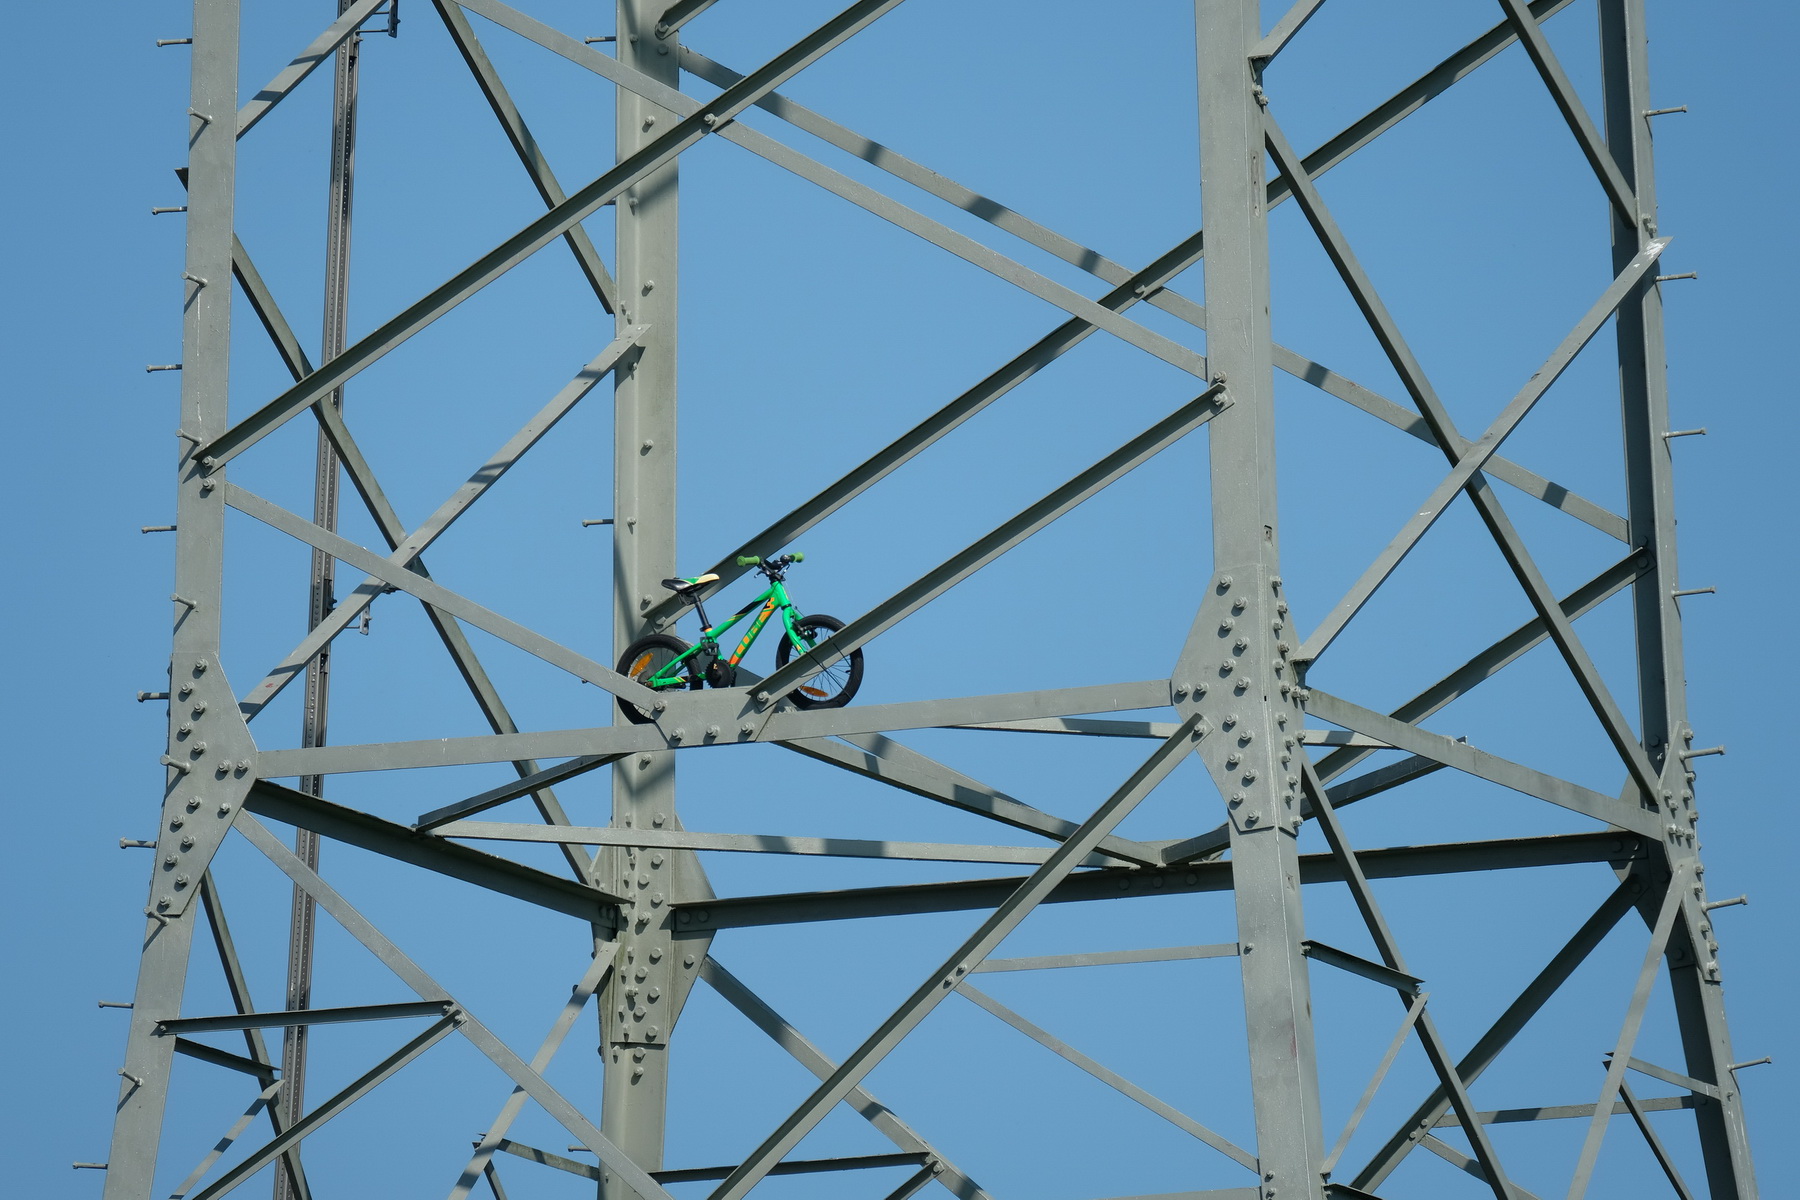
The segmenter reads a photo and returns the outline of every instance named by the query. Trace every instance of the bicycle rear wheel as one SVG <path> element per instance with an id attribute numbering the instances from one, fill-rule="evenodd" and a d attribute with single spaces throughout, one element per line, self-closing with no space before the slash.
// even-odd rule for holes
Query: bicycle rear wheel
<path id="1" fill-rule="evenodd" d="M 619 673 L 649 686 L 648 681 L 673 661 L 689 650 L 689 644 L 678 638 L 664 634 L 649 634 L 632 643 L 621 656 L 617 669 Z M 644 724 L 655 721 L 655 713 L 620 698 L 616 700 L 620 711 L 631 723 Z M 684 679 L 678 683 L 662 685 L 654 690 L 672 690 L 678 687 L 692 686 L 691 681 Z"/>
<path id="2" fill-rule="evenodd" d="M 787 697 L 799 708 L 835 708 L 847 704 L 860 687 L 863 671 L 863 651 L 859 648 L 800 683 Z M 844 628 L 844 623 L 836 618 L 821 614 L 815 614 L 796 621 L 794 626 L 805 643 L 797 645 L 791 636 L 784 636 L 776 647 L 775 658 L 778 670 L 795 658 L 804 659 L 833 635 Z"/>

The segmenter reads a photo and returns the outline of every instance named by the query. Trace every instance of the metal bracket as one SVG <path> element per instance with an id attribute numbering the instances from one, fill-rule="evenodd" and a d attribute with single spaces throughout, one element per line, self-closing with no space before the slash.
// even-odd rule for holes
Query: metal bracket
<path id="1" fill-rule="evenodd" d="M 199 880 L 215 854 L 254 781 L 256 746 L 237 707 L 236 697 L 214 655 L 178 659 L 171 663 L 171 683 L 174 693 L 169 702 L 169 750 L 161 759 L 173 774 L 163 806 L 150 899 L 151 911 L 165 917 L 182 916 L 198 889 Z"/>
<path id="2" fill-rule="evenodd" d="M 1299 746 L 1303 717 L 1297 669 L 1290 660 L 1295 640 L 1280 581 L 1259 564 L 1225 568 L 1215 574 L 1170 680 L 1171 701 L 1182 716 L 1198 711 L 1216 734 L 1202 740 L 1197 749 L 1226 802 L 1230 821 L 1240 834 L 1278 828 L 1291 832 L 1298 827 L 1301 812 Z"/>

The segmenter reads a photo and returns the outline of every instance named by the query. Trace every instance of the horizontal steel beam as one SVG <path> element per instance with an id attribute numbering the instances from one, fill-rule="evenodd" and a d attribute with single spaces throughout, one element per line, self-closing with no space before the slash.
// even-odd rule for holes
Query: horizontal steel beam
<path id="1" fill-rule="evenodd" d="M 675 904 L 678 922 L 683 928 L 720 929 L 991 908 L 1018 887 L 1019 877 L 830 891 L 716 898 Z M 1371 879 L 1593 863 L 1623 863 L 1644 857 L 1643 841 L 1628 834 L 1607 832 L 1465 843 L 1394 847 L 1360 852 L 1358 856 Z M 1045 900 L 1045 904 L 1227 891 L 1232 887 L 1229 860 L 1157 869 L 1113 868 L 1081 872 L 1063 881 Z M 1332 855 L 1301 855 L 1301 883 L 1342 882 L 1343 869 Z"/>
<path id="2" fill-rule="evenodd" d="M 1594 1103 L 1520 1108 L 1480 1112 L 1476 1115 L 1483 1124 L 1528 1122 L 1546 1120 L 1592 1118 L 1597 1110 Z M 1695 1108 L 1709 1101 L 1689 1095 L 1639 1099 L 1638 1104 L 1644 1111 L 1665 1111 Z M 1436 1121 L 1438 1127 L 1459 1126 L 1460 1122 L 1454 1114 L 1447 1114 Z M 1629 1109 L 1622 1100 L 1612 1104 L 1612 1115 L 1628 1115 Z"/>
<path id="3" fill-rule="evenodd" d="M 745 696 L 735 692 L 668 694 L 662 725 L 607 726 L 581 729 L 261 751 L 258 756 L 258 774 L 266 778 L 558 758 L 677 749 L 690 750 L 716 745 L 702 737 L 673 740 L 661 727 L 679 728 L 684 713 L 729 714 L 735 722 Z M 932 727 L 981 719 L 1000 719 L 1166 707 L 1169 698 L 1166 679 L 1016 693 L 817 710 L 781 710 L 768 720 L 759 734 L 730 740 L 799 741 L 814 738 Z M 695 730 L 705 728 L 705 721 L 694 721 Z"/>
<path id="4" fill-rule="evenodd" d="M 989 959 L 975 969 L 975 973 L 1006 972 L 1172 961 L 1181 961 L 1220 957 L 1236 957 L 1239 953 L 1238 943 L 1226 943 L 1134 950 L 1080 953 L 1007 959 Z"/>
<path id="5" fill-rule="evenodd" d="M 351 845 L 586 921 L 603 925 L 613 925 L 621 896 L 459 844 L 261 779 L 251 789 L 245 803 L 246 810 Z"/>
<path id="6" fill-rule="evenodd" d="M 319 1025 L 445 1015 L 455 1009 L 454 1001 L 446 999 L 358 1006 L 312 1008 L 300 1010 L 256 1013 L 240 1013 L 201 1017 L 177 1018 L 159 1022 L 159 1031 L 165 1034 L 192 1033 L 225 1030 L 276 1028 L 303 1025 Z"/>
<path id="7" fill-rule="evenodd" d="M 888 1168 L 898 1166 L 917 1166 L 927 1161 L 927 1153 L 899 1153 L 804 1160 L 791 1160 L 783 1162 L 770 1169 L 769 1175 L 798 1175 Z M 735 1167 L 729 1166 L 676 1169 L 651 1172 L 652 1176 L 662 1183 L 682 1183 L 725 1179 Z"/>
<path id="8" fill-rule="evenodd" d="M 442 837 L 562 844 L 625 846 L 747 853 L 978 863 L 1034 864 L 1043 862 L 1051 852 L 1050 847 L 1024 847 L 805 837 L 771 834 L 729 834 L 608 827 L 557 826 L 528 823 L 457 821 L 436 827 L 435 833 Z M 1117 860 L 1095 853 L 1081 865 L 1106 866 Z"/>

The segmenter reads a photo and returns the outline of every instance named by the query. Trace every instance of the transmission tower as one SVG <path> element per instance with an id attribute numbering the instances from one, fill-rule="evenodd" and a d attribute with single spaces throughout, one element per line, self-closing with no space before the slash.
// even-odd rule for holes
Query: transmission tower
<path id="1" fill-rule="evenodd" d="M 927 1066 L 916 1030 L 952 1007 L 997 1018 L 972 1043 L 980 1059 L 1025 1035 L 1072 1073 L 1032 1073 L 1028 1091 L 1091 1076 L 1198 1156 L 1185 1190 L 1165 1195 L 1233 1200 L 1639 1194 L 1646 1176 L 1677 1196 L 1750 1199 L 1756 1192 L 1697 833 L 1697 744 L 1685 710 L 1672 427 L 1663 371 L 1667 237 L 1657 228 L 1644 0 L 1498 0 L 1494 23 L 1302 154 L 1288 139 L 1280 58 L 1324 5 L 1299 0 L 1266 31 L 1257 0 L 1195 0 L 1199 229 L 1140 267 L 1125 266 L 785 96 L 781 88 L 846 43 L 871 41 L 903 0 L 858 0 L 742 73 L 687 44 L 738 0 L 616 0 L 616 29 L 562 32 L 501 0 L 348 0 L 265 86 L 241 79 L 239 0 L 194 0 L 167 774 L 111 1153 L 106 1200 L 212 1200 L 247 1182 L 287 1199 L 334 1194 L 367 1159 L 412 1152 L 385 1133 L 346 1141 L 390 1081 L 414 1075 L 460 1042 L 491 1066 L 445 1094 L 488 1106 L 470 1129 L 425 1139 L 407 1178 L 420 1195 L 1051 1195 L 1055 1176 L 1005 1178 L 1007 1162 L 1100 1159 L 1126 1192 L 1154 1153 L 1131 1141 L 1087 1146 L 997 1119 L 993 1130 L 949 1102 L 888 1106 L 868 1090 L 878 1066 L 949 1077 L 968 1061 Z M 998 365 L 873 453 L 859 456 L 826 420 L 795 424 L 799 448 L 835 464 L 810 498 L 717 544 L 677 551 L 678 161 L 726 143 L 1061 312 L 1023 345 L 997 344 Z M 1587 308 L 1480 430 L 1455 419 L 1327 200 L 1328 174 L 1496 60 L 1528 64 L 1584 164 L 1594 235 L 1610 237 L 1610 269 L 1570 309 Z M 656 692 L 618 658 L 841 514 L 1086 342 L 1108 340 L 1182 374 L 1186 400 L 785 664 Z M 1184 632 L 1146 677 L 964 695 L 962 660 L 982 656 L 1003 625 L 906 642 L 908 622 L 959 585 L 1168 451 L 1190 467 L 1154 501 L 1205 511 L 1211 563 L 1177 596 Z M 592 358 L 422 521 L 404 519 L 353 431 L 393 376 L 357 378 L 529 259 L 569 253 L 604 325 Z M 350 335 L 359 72 L 451 49 L 543 202 L 515 231 L 362 336 Z M 555 638 L 469 598 L 471 579 L 425 569 L 426 552 L 584 403 L 612 392 L 611 516 L 592 516 L 588 546 L 610 536 L 611 647 L 601 631 Z M 1282 497 L 1277 484 L 1278 372 L 1377 431 L 1446 463 L 1398 531 L 1337 602 L 1283 559 L 1278 508 L 1356 510 L 1326 486 Z M 558 930 L 569 992 L 517 996 L 549 1032 L 526 1045 L 519 1019 L 485 1015 L 358 909 L 333 880 L 342 863 L 376 898 L 411 894 L 432 873 Z M 1374 600 L 1415 549 L 1458 535 L 1491 543 L 1529 617 L 1420 675 L 1399 704 L 1352 671 L 1328 672 L 1339 635 L 1389 617 Z M 316 362 L 284 313 L 237 195 L 238 147 L 299 90 L 332 88 L 323 336 Z M 943 940 L 841 1051 L 812 1040 L 757 984 L 767 931 L 925 921 L 908 946 Z M 333 722 L 332 652 L 382 609 L 416 602 L 489 730 L 372 738 Z M 872 825 L 935 804 L 1023 844 L 688 829 L 729 770 L 716 763 L 786 764 L 845 781 Z M 1273 340 L 1271 214 L 1299 216 L 1403 393 L 1392 397 Z M 1615 350 L 1619 432 L 1592 453 L 1623 460 L 1623 513 L 1502 455 L 1509 437 L 1574 364 Z M 1558 673 L 1591 726 L 1605 787 L 1426 725 L 1496 676 Z M 592 179 L 558 176 L 499 65 L 498 38 L 530 43 L 606 95 L 616 122 L 616 163 Z M 1547 933 L 1521 920 L 1513 934 L 1535 967 L 1463 986 L 1416 965 L 1470 935 L 1433 896 L 1480 872 L 1517 876 L 1573 918 Z M 1052 812 L 915 748 L 980 745 L 971 760 L 1093 754 L 1113 779 L 1080 803 Z M 1361 845 L 1351 821 L 1422 798 L 1506 793 L 1507 836 Z M 1106 1063 L 1160 1039 L 1229 1064 L 1242 1085 L 1182 1095 L 1175 1104 Z M 1114 1002 L 1055 1032 L 1004 1000 L 1009 980 L 1108 976 Z M 242 549 L 255 526 L 309 553 L 308 627 L 271 665 L 252 650 L 281 636 L 294 584 Z M 1542 24 L 1568 8 L 1598 16 L 1600 108 L 1590 110 Z M 719 863 L 829 859 L 855 884 L 824 889 L 739 889 Z M 1534 1017 L 1579 996 L 1607 1030 L 1565 1061 L 1525 1048 Z M 783 972 L 830 991 L 860 971 L 854 934 Z M 293 380 L 271 397 L 231 366 L 259 325 Z M 866 649 L 869 687 L 837 708 L 795 690 Z M 381 964 L 385 988 L 330 975 L 318 942 L 327 927 Z M 1544 539 L 1611 546 L 1572 590 L 1540 566 Z M 1152 1033 L 1131 1014 L 1175 1002 L 1233 1005 L 1233 1020 Z M 1100 915 L 1061 926 L 1056 953 L 997 953 L 1026 919 L 1058 911 Z M 534 658 L 562 688 L 504 700 L 495 653 Z M 1613 598 L 1636 671 L 1609 670 L 1586 648 Z M 935 644 L 938 695 L 893 700 L 881 684 Z M 755 1131 L 683 1115 L 719 1102 L 706 1093 L 734 1079 Z M 1459 579 L 1424 573 L 1444 620 L 1478 622 Z M 261 862 L 276 902 L 231 896 L 226 862 Z M 270 499 L 311 454 L 310 518 Z M 447 768 L 509 770 L 508 782 L 443 796 Z M 747 1029 L 807 1082 L 798 1089 L 748 1050 Z M 299 694 L 300 734 L 260 718 Z M 1373 1028 L 1359 999 L 1391 991 L 1399 1003 Z M 436 701 L 391 677 L 391 709 Z M 1503 1076 L 1530 1104 L 1483 1107 Z M 1180 826 L 1128 836 L 1135 809 Z M 1105 625 L 1138 601 L 1109 584 Z M 1139 16 L 1093 8 L 1124 39 Z M 412 820 L 395 807 L 430 794 L 444 799 Z M 1231 930 L 1196 944 L 1194 913 Z M 660 582 L 713 560 L 694 588 Z M 743 824 L 758 824 L 758 796 L 746 786 Z M 1010 237 L 1029 252 L 1005 257 L 989 243 Z M 1173 536 L 1164 553 L 1208 563 Z"/>

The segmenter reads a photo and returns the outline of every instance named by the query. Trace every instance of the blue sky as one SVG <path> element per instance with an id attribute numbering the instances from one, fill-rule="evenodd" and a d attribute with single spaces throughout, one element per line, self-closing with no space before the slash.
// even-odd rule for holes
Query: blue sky
<path id="1" fill-rule="evenodd" d="M 17 429 L 6 653 L 16 843 L 7 873 L 5 1103 L 21 1194 L 91 1196 L 100 1180 L 66 1164 L 104 1158 L 125 1022 L 93 1001 L 130 996 L 146 860 L 117 839 L 150 836 L 160 780 L 161 709 L 131 700 L 163 679 L 171 541 L 137 529 L 171 520 L 176 376 L 142 369 L 179 358 L 182 218 L 147 211 L 179 202 L 187 85 L 187 12 L 170 0 L 20 10 L 4 88 L 7 402 Z M 1794 1127 L 1792 807 L 1782 786 L 1795 574 L 1788 346 L 1795 314 L 1779 230 L 1793 189 L 1790 5 L 1651 2 L 1654 102 L 1690 108 L 1656 125 L 1664 270 L 1701 276 L 1665 286 L 1673 421 L 1710 432 L 1677 444 L 1683 585 L 1719 589 L 1685 603 L 1696 744 L 1730 747 L 1699 765 L 1708 889 L 1752 903 L 1716 914 L 1737 1058 L 1776 1057 L 1741 1079 L 1766 1194 L 1797 1183 L 1779 1131 Z M 1061 321 L 1051 307 L 714 138 L 683 160 L 681 560 L 695 572 Z M 783 90 L 806 104 L 1135 269 L 1198 225 L 1191 7 L 1180 0 L 912 0 Z M 1325 196 L 1462 427 L 1483 428 L 1607 283 L 1604 201 L 1517 47 L 1325 178 Z M 1166 675 L 1210 566 L 1202 434 L 1165 454 L 870 646 L 865 698 L 874 702 Z M 802 606 L 852 617 L 1193 395 L 1192 378 L 1100 335 L 797 543 L 809 558 L 791 582 Z M 870 1087 L 1004 1194 L 1068 1199 L 1239 1184 L 1227 1166 L 966 1005 L 945 1008 Z M 536 214 L 538 203 L 427 4 L 409 0 L 400 38 L 365 43 L 351 334 L 364 332 Z M 402 514 L 417 521 L 611 337 L 564 250 L 554 245 L 353 383 L 347 412 Z M 578 522 L 610 511 L 611 424 L 602 387 L 432 553 L 436 577 L 550 635 L 609 659 L 605 535 Z M 996 982 L 993 993 L 1239 1141 L 1249 1141 L 1235 978 L 1212 960 Z M 1285 376 L 1278 383 L 1284 569 L 1300 626 L 1314 625 L 1443 473 L 1437 453 Z M 1461 1049 L 1606 891 L 1603 868 L 1564 868 L 1468 881 L 1394 881 L 1379 889 L 1452 1045 Z M 579 930 L 328 847 L 327 873 L 506 1035 L 532 1042 L 579 971 Z M 1465 501 L 1451 511 L 1314 673 L 1317 685 L 1373 708 L 1393 705 L 1529 614 Z M 1304 152 L 1499 18 L 1486 0 L 1331 0 L 1268 74 L 1271 110 Z M 754 932 L 715 951 L 831 1050 L 848 1051 L 973 921 L 952 915 Z M 760 747 L 682 766 L 684 817 L 696 829 L 985 842 L 1012 836 Z M 310 349 L 317 344 L 328 78 L 321 72 L 243 143 L 239 231 Z M 356 1119 L 406 1149 L 389 1157 L 343 1127 L 319 1135 L 359 1192 L 442 1194 L 413 1164 L 455 1155 L 505 1093 L 466 1047 L 448 1043 L 369 1100 Z M 418 613 L 394 595 L 338 647 L 333 740 L 434 737 L 482 731 Z M 807 1082 L 700 990 L 690 1011 L 671 1166 L 748 1149 Z M 1606 792 L 1623 778 L 1559 663 L 1540 650 L 1428 725 Z M 1484 1108 L 1591 1100 L 1643 938 L 1625 925 L 1475 1096 Z M 1606 505 L 1623 508 L 1610 335 L 1601 336 L 1508 443 L 1504 453 Z M 1276 339 L 1388 396 L 1402 392 L 1292 203 L 1271 215 Z M 1060 814 L 1081 816 L 1132 768 L 1143 746 L 937 730 L 910 744 Z M 590 179 L 612 160 L 609 85 L 476 22 L 566 186 Z M 306 554 L 246 521 L 233 525 L 226 667 L 241 690 L 302 633 Z M 1557 810 L 1443 775 L 1347 814 L 1360 846 L 1582 829 Z M 1229 905 L 1198 897 L 1043 913 L 1007 954 L 1228 940 Z M 1330 977 L 1315 983 L 1332 1135 L 1394 1027 L 1391 1002 Z M 688 30 L 691 45 L 741 71 L 760 63 L 833 10 L 823 0 L 725 0 Z M 914 865 L 714 856 L 720 890 L 797 890 L 939 877 Z M 606 700 L 477 635 L 528 728 L 604 724 Z M 1504 500 L 1559 591 L 1617 558 L 1618 543 L 1503 488 Z M 415 779 L 342 777 L 332 796 L 401 819 L 500 779 L 494 768 L 458 768 Z M 325 3 L 246 6 L 243 82 L 252 91 L 330 18 Z M 299 422 L 234 464 L 234 479 L 296 510 L 308 503 L 311 431 Z M 1125 832 L 1167 838 L 1211 825 L 1217 800 L 1196 768 L 1173 779 Z M 1578 1121 L 1499 1134 L 1516 1176 L 1545 1195 L 1573 1158 Z M 897 182 L 889 192 L 1087 296 L 1096 281 Z M 245 926 L 275 928 L 286 892 L 243 845 L 218 868 Z M 233 412 L 247 412 L 284 386 L 283 371 L 246 311 L 234 339 Z M 321 1004 L 401 998 L 342 936 L 326 932 Z M 166 1164 L 176 1177 L 248 1097 L 196 1086 Z M 1628 711 L 1633 711 L 1628 615 L 1615 602 L 1579 626 Z M 1592 4 L 1579 0 L 1547 26 L 1590 108 L 1598 108 Z M 319 1094 L 397 1041 L 381 1028 L 322 1037 Z M 611 33 L 610 5 L 538 0 L 520 6 L 576 36 Z M 1386 1197 L 1480 1194 L 1437 1161 L 1409 1163 Z M 1334 944 L 1363 945 L 1342 894 L 1313 889 L 1308 932 Z M 1617 1122 L 1603 1165 L 1623 1189 L 1654 1182 L 1632 1129 Z M 759 113 L 744 120 L 869 183 L 883 177 Z M 837 1117 L 802 1152 L 880 1152 L 854 1119 Z M 551 1076 L 586 1101 L 597 1087 L 590 1048 L 571 1046 Z M 279 993 L 279 945 L 247 948 L 266 1007 Z M 254 726 L 262 746 L 293 744 L 291 695 Z M 1415 1051 L 1382 1097 L 1403 1112 L 1424 1073 Z M 1660 996 L 1645 1033 L 1646 1056 L 1676 1060 Z M 1204 349 L 1196 330 L 1150 313 L 1145 325 Z M 217 981 L 197 971 L 190 1011 L 219 1003 Z M 589 817 L 605 808 L 602 782 L 569 795 Z M 1661 1127 L 1691 1164 L 1691 1141 L 1673 1113 Z M 345 534 L 373 545 L 368 520 L 348 512 Z M 779 1181 L 770 1196 L 833 1194 Z M 605 212 L 588 225 L 610 261 Z M 1203 299 L 1198 269 L 1175 287 Z"/>

